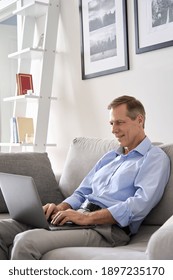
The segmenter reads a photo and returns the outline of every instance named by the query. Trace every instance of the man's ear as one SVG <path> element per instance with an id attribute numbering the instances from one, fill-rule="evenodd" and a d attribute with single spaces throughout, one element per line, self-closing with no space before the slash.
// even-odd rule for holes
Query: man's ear
<path id="1" fill-rule="evenodd" d="M 144 122 L 144 119 L 142 115 L 140 113 L 138 116 L 138 120 L 139 124 L 143 126 Z"/>

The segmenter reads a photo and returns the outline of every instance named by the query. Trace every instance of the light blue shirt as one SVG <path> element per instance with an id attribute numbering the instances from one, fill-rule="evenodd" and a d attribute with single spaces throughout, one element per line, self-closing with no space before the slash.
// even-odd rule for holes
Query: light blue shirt
<path id="1" fill-rule="evenodd" d="M 88 201 L 97 204 L 103 208 L 107 208 L 118 224 L 122 227 L 129 225 L 131 233 L 136 233 L 141 223 L 145 217 L 159 201 L 163 195 L 164 189 L 168 180 L 170 172 L 170 161 L 168 157 L 161 148 L 152 145 L 147 136 L 135 149 L 133 149 L 127 155 L 123 154 L 123 150 L 120 146 L 117 151 L 111 151 L 104 155 L 84 179 L 80 185 L 72 195 L 64 201 L 70 204 L 73 209 L 78 209 Z"/>

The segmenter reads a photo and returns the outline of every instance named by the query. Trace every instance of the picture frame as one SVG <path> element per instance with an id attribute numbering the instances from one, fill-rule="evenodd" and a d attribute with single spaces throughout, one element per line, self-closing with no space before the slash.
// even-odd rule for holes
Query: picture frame
<path id="1" fill-rule="evenodd" d="M 135 26 L 135 36 L 136 50 L 136 54 L 139 54 L 168 47 L 173 45 L 173 0 L 167 0 L 169 1 L 161 0 L 134 0 L 134 4 Z"/>
<path id="2" fill-rule="evenodd" d="M 79 11 L 80 9 L 81 29 L 81 56 L 82 78 L 83 80 L 128 70 L 129 69 L 128 46 L 127 19 L 127 5 L 126 0 L 80 0 Z"/>
<path id="3" fill-rule="evenodd" d="M 17 90 L 17 95 L 23 95 L 28 94 L 29 91 L 31 95 L 32 94 L 34 89 L 33 88 L 33 83 L 32 74 L 21 73 L 17 73 L 19 74 L 16 74 Z"/>

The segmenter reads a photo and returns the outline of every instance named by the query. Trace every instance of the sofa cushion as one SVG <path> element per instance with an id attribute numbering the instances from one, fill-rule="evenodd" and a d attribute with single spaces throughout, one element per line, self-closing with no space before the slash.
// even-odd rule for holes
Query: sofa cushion
<path id="1" fill-rule="evenodd" d="M 106 139 L 90 138 L 80 137 L 74 139 L 69 149 L 64 167 L 61 178 L 60 179 L 59 186 L 61 190 L 65 197 L 67 197 L 72 194 L 74 190 L 78 187 L 82 180 L 93 167 L 98 160 L 107 152 L 118 147 L 120 145 L 114 140 Z"/>
<path id="2" fill-rule="evenodd" d="M 173 160 L 173 144 L 167 144 L 159 146 L 165 151 L 165 152 L 169 157 L 171 161 L 171 166 L 170 177 L 167 184 L 163 195 L 162 198 L 155 208 L 151 211 L 144 221 L 144 224 L 157 225 L 163 225 L 165 221 L 173 215 Z"/>
<path id="3" fill-rule="evenodd" d="M 173 260 L 173 216 L 171 216 L 156 232 L 152 235 L 148 243 L 147 250 L 146 249 L 147 259 L 152 260 Z"/>
<path id="4" fill-rule="evenodd" d="M 29 176 L 33 177 L 36 185 L 43 205 L 49 202 L 60 203 L 64 198 L 59 188 L 52 169 L 50 161 L 48 157 L 47 153 L 0 153 L 0 172 L 16 174 Z M 0 191 L 0 212 L 3 213 L 8 212 L 1 190 Z"/>

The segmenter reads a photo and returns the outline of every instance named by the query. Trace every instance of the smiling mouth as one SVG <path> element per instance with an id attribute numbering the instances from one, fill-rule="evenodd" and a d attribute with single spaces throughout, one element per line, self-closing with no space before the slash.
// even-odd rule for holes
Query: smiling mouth
<path id="1" fill-rule="evenodd" d="M 122 136 L 116 136 L 117 140 L 120 141 L 121 141 L 124 136 L 125 135 L 120 135 Z"/>

